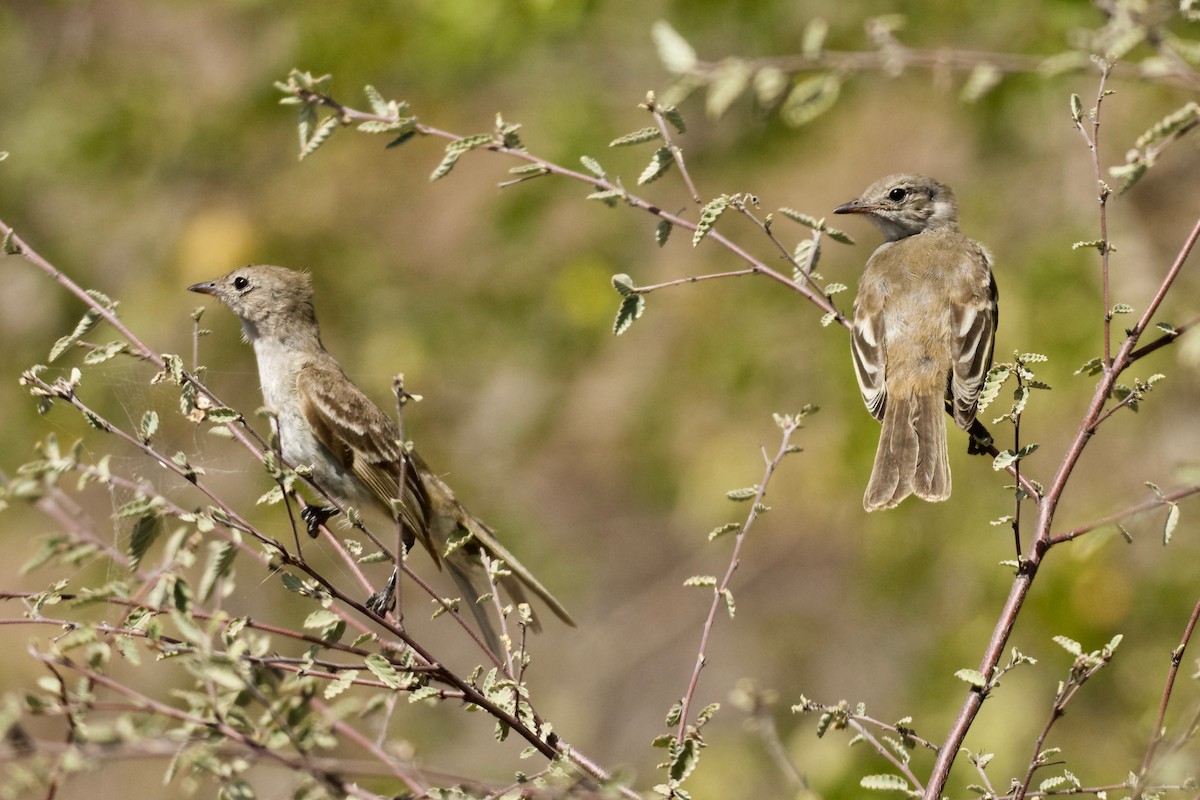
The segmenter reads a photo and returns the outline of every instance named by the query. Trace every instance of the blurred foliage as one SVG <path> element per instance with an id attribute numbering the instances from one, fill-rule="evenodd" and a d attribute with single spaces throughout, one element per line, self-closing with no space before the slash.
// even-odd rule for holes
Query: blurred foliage
<path id="1" fill-rule="evenodd" d="M 586 153 L 633 187 L 650 151 L 606 144 L 648 123 L 637 103 L 680 83 L 660 62 L 652 26 L 665 19 L 705 63 L 797 55 L 815 18 L 827 21 L 826 49 L 874 51 L 866 20 L 903 9 L 907 24 L 891 33 L 910 48 L 994 51 L 1040 59 L 1112 39 L 1120 13 L 1170 17 L 1167 3 L 1001 2 L 988 5 L 682 0 L 631 4 L 545 0 L 421 0 L 308 4 L 288 9 L 260 0 L 9 1 L 0 6 L 0 166 L 0 217 L 71 277 L 118 300 L 124 321 L 157 351 L 190 354 L 194 300 L 183 288 L 249 261 L 311 269 L 326 343 L 362 387 L 386 408 L 393 373 L 426 398 L 405 419 L 423 454 L 574 612 L 580 630 L 546 626 L 529 675 L 541 708 L 567 739 L 606 765 L 623 765 L 651 786 L 662 716 L 687 685 L 707 600 L 680 582 L 724 567 L 727 538 L 707 545 L 705 534 L 731 517 L 725 490 L 755 482 L 776 434 L 770 414 L 814 403 L 825 409 L 797 437 L 806 451 L 783 465 L 734 579 L 738 617 L 719 620 L 697 702 L 721 701 L 746 677 L 778 694 L 774 717 L 783 748 L 820 797 L 860 797 L 859 777 L 887 768 L 875 754 L 815 735 L 812 718 L 786 713 L 801 697 L 858 703 L 888 722 L 910 714 L 919 733 L 939 742 L 967 688 L 953 673 L 976 664 L 1010 585 L 1011 530 L 988 522 L 1012 511 L 1006 476 L 964 453 L 965 437 L 951 431 L 954 498 L 866 517 L 860 501 L 879 430 L 861 406 L 844 336 L 819 324 L 820 310 L 761 278 L 702 283 L 657 293 L 650 311 L 618 339 L 612 335 L 616 272 L 640 285 L 739 268 L 726 251 L 677 234 L 660 250 L 651 216 L 586 202 L 580 186 L 548 176 L 497 191 L 510 162 L 469 152 L 445 180 L 428 182 L 445 144 L 419 137 L 392 151 L 376 138 L 344 135 L 298 164 L 292 109 L 278 107 L 274 83 L 295 67 L 334 75 L 334 95 L 360 106 L 362 84 L 411 102 L 425 123 L 463 135 L 490 129 L 497 112 L 520 124 L 529 150 L 573 168 Z M 1070 243 L 1098 238 L 1092 165 L 1070 118 L 1069 95 L 1094 103 L 1097 75 L 1087 67 L 1056 74 L 1010 74 L 973 102 L 961 101 L 969 73 L 920 68 L 842 76 L 836 105 L 797 128 L 748 91 L 714 102 L 702 88 L 680 101 L 690 129 L 678 139 L 704 198 L 744 191 L 821 218 L 879 176 L 901 170 L 932 173 L 956 188 L 965 232 L 993 249 L 1002 304 L 996 353 L 1045 352 L 1037 375 L 1055 388 L 1030 400 L 1021 439 L 1042 444 L 1022 467 L 1045 482 L 1077 426 L 1095 380 L 1073 372 L 1100 351 L 1102 310 L 1097 254 Z M 1054 551 L 1021 617 L 1013 643 L 1041 662 L 1008 675 L 968 740 L 971 750 L 997 752 L 991 776 L 1020 774 L 1070 660 L 1050 637 L 1065 634 L 1089 651 L 1124 633 L 1112 665 L 1087 685 L 1051 738 L 1086 784 L 1120 782 L 1141 760 L 1173 647 L 1196 596 L 1197 531 L 1188 506 L 1168 552 L 1160 544 L 1163 510 L 1131 520 L 1132 545 L 1104 530 Z M 1116 417 L 1093 441 L 1058 515 L 1066 526 L 1092 521 L 1149 496 L 1143 480 L 1171 487 L 1200 451 L 1200 352 L 1187 338 L 1147 360 L 1144 372 L 1168 375 L 1138 413 Z M 194 506 L 189 489 L 58 408 L 43 420 L 16 378 L 76 324 L 83 306 L 16 258 L 4 258 L 0 311 L 0 470 L 11 475 L 50 431 Z M 1196 217 L 1200 164 L 1191 139 L 1164 152 L 1139 184 L 1110 203 L 1114 300 L 1142 309 Z M 157 409 L 165 441 L 205 454 L 209 478 L 264 525 L 285 530 L 275 508 L 252 509 L 271 482 L 228 443 L 199 435 L 141 366 L 118 358 L 88 372 L 89 401 L 105 416 L 132 424 Z M 1195 98 L 1195 90 L 1142 74 L 1151 49 L 1135 41 L 1113 76 L 1100 142 L 1102 164 L 1121 165 L 1143 131 Z M 490 745 L 490 725 L 416 706 L 393 721 L 398 734 L 428 767 L 510 779 L 516 748 Z M 710 747 L 689 785 L 696 797 L 785 796 L 793 791 L 731 707 L 704 728 Z M 210 385 L 247 413 L 260 405 L 253 360 L 230 315 L 213 311 L 200 346 Z M 0 518 L 7 589 L 41 590 L 45 575 L 17 573 L 54 523 L 16 501 Z M 99 781 L 66 786 L 59 796 L 115 797 L 161 785 L 160 771 L 106 762 Z M 866 226 L 849 229 L 859 246 L 827 248 L 818 270 L 850 287 L 878 239 Z M 291 597 L 244 576 L 228 607 L 241 614 L 267 603 L 286 618 Z M 44 674 L 23 655 L 27 630 L 6 632 L 5 689 L 31 683 Z M 93 485 L 80 498 L 122 543 L 130 529 L 115 511 L 130 498 Z M 1186 270 L 1159 316 L 1179 324 L 1197 314 L 1198 278 Z M 664 210 L 695 209 L 675 172 L 641 190 Z M 762 234 L 732 215 L 718 229 L 762 254 Z M 1197 23 L 1171 18 L 1163 30 L 1197 50 Z M 110 572 L 94 564 L 66 577 L 74 585 L 103 584 Z M 1200 696 L 1191 680 L 1177 687 L 1177 714 Z M 974 777 L 962 761 L 951 784 L 958 796 Z"/>

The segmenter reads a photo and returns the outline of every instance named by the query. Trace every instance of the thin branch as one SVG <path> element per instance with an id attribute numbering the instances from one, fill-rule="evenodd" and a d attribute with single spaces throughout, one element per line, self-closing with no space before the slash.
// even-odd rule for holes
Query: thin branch
<path id="1" fill-rule="evenodd" d="M 796 419 L 784 425 L 780 445 L 774 457 L 767 462 L 763 476 L 752 501 L 753 505 L 737 535 L 729 563 L 724 576 L 714 591 L 713 597 L 704 625 L 698 652 L 692 675 L 682 701 L 680 719 L 676 740 L 682 744 L 685 738 L 689 720 L 689 712 L 698 685 L 701 672 L 705 664 L 708 643 L 717 614 L 726 600 L 730 582 L 739 564 L 740 553 L 747 534 L 759 515 L 769 482 L 780 462 L 790 451 L 790 438 L 800 424 Z"/>
<path id="2" fill-rule="evenodd" d="M 1149 743 L 1139 771 L 1137 785 L 1132 796 L 1132 800 L 1138 800 L 1144 792 L 1143 787 L 1152 767 L 1156 753 L 1165 734 L 1164 721 L 1178 672 L 1186 649 L 1200 620 L 1200 600 L 1194 607 L 1186 625 L 1179 644 L 1171 653 L 1170 665 L 1161 700 Z"/>
<path id="3" fill-rule="evenodd" d="M 1200 493 L 1200 485 L 1191 485 L 1155 496 L 1147 500 L 1095 521 L 1049 537 L 1049 544 L 1053 545 L 1072 540 L 1087 533 L 1143 512 L 1167 505 L 1195 494 Z"/>

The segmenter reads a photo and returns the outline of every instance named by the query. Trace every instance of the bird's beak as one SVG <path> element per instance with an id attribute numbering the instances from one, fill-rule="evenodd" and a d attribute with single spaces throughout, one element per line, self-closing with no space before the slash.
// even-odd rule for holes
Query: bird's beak
<path id="1" fill-rule="evenodd" d="M 217 293 L 217 285 L 215 281 L 208 281 L 195 284 L 188 287 L 188 291 L 215 296 Z"/>
<path id="2" fill-rule="evenodd" d="M 862 214 L 871 213 L 877 210 L 878 206 L 873 204 L 865 203 L 859 198 L 842 204 L 834 209 L 832 213 L 839 214 Z"/>

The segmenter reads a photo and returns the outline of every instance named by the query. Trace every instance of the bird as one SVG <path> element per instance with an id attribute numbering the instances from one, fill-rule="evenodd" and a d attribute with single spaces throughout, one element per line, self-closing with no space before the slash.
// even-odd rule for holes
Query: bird
<path id="1" fill-rule="evenodd" d="M 282 456 L 292 466 L 311 465 L 314 481 L 331 496 L 356 508 L 374 507 L 404 524 L 407 549 L 419 540 L 439 569 L 444 564 L 468 602 L 490 648 L 500 656 L 498 639 L 479 598 L 491 589 L 480 555 L 502 562 L 509 573 L 497 579 L 515 604 L 525 602 L 527 588 L 567 625 L 576 624 L 561 603 L 499 542 L 493 530 L 464 508 L 447 484 L 433 472 L 416 451 L 402 445 L 398 425 L 361 391 L 321 342 L 310 274 L 272 265 L 246 265 L 217 279 L 188 286 L 189 291 L 210 295 L 224 304 L 241 320 L 244 339 L 254 348 L 265 406 L 274 414 Z M 306 507 L 311 532 L 335 512 Z M 535 615 L 529 627 L 536 632 L 542 629 Z M 402 495 L 399 489 L 402 462 L 405 485 Z M 389 591 L 371 596 L 376 601 Z"/>
<path id="2" fill-rule="evenodd" d="M 952 493 L 944 414 L 951 413 L 958 427 L 969 429 L 975 418 L 979 397 L 992 362 L 998 315 L 998 296 L 989 249 L 959 231 L 957 200 L 949 186 L 921 174 L 894 174 L 872 183 L 860 196 L 833 209 L 836 214 L 863 214 L 881 230 L 885 240 L 868 259 L 855 298 L 852 332 L 852 359 L 866 409 L 882 424 L 879 444 L 864 499 L 866 511 L 893 508 L 911 494 L 930 502 L 946 501 Z"/>

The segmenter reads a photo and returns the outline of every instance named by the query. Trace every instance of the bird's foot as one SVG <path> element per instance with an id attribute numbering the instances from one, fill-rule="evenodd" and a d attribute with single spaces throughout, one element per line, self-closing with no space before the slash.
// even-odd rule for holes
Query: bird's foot
<path id="1" fill-rule="evenodd" d="M 380 617 L 385 617 L 396 608 L 396 586 L 398 578 L 398 571 L 394 569 L 384 587 L 367 598 L 365 605 L 368 609 Z"/>
<path id="2" fill-rule="evenodd" d="M 302 508 L 300 513 L 310 537 L 315 538 L 319 535 L 319 528 L 339 512 L 333 507 L 317 505 L 307 505 Z"/>

